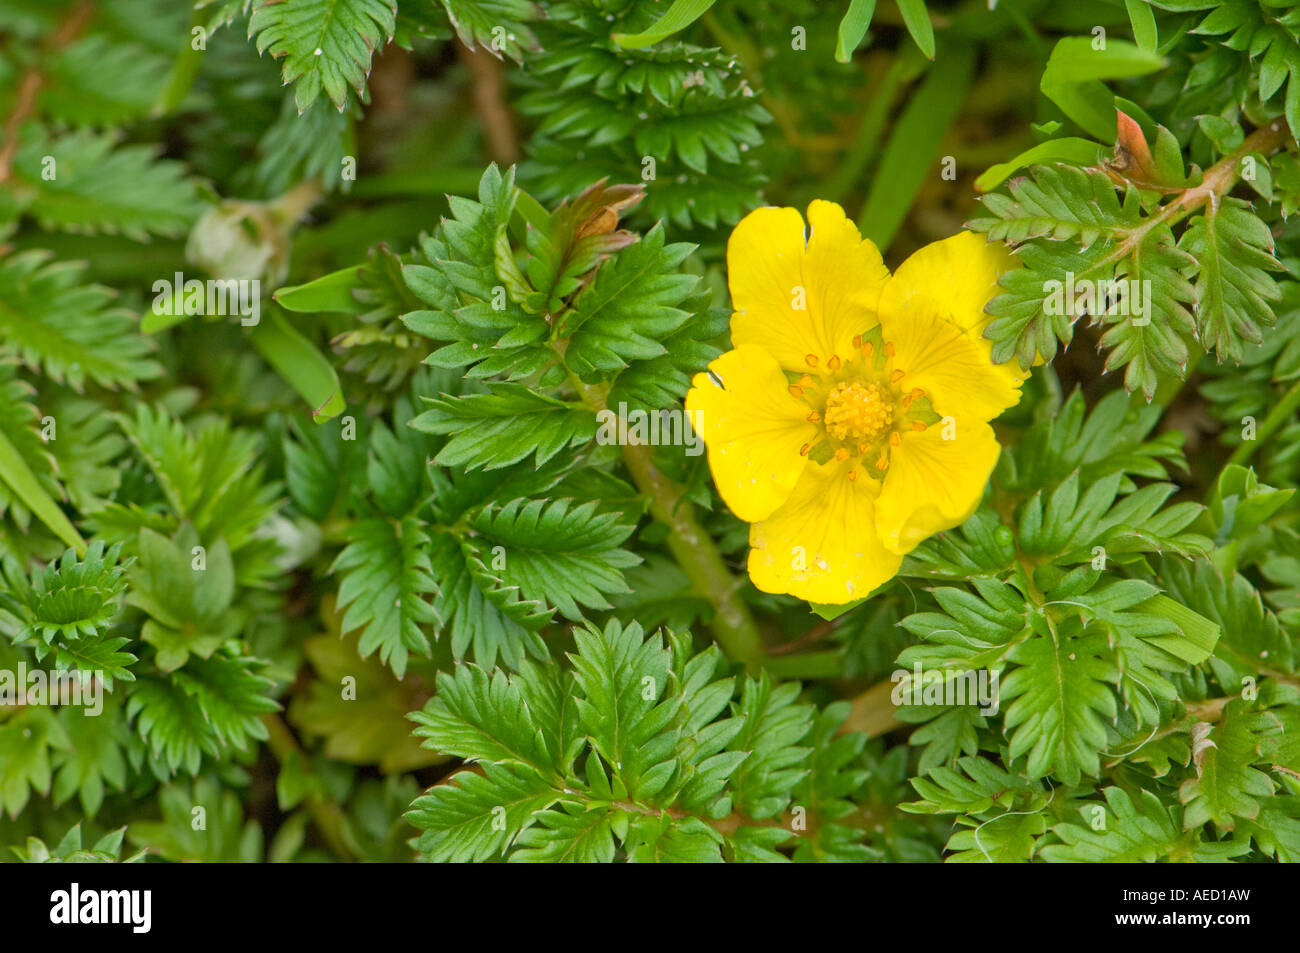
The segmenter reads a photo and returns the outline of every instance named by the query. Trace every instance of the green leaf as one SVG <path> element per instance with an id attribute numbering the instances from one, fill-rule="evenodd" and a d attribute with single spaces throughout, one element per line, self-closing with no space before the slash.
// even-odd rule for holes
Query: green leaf
<path id="1" fill-rule="evenodd" d="M 663 227 L 657 224 L 641 241 L 625 249 L 601 266 L 592 282 L 558 323 L 555 335 L 566 340 L 565 363 L 586 382 L 601 379 L 628 366 L 631 361 L 650 359 L 667 353 L 660 341 L 683 326 L 690 316 L 679 307 L 699 279 L 695 276 L 675 272 L 694 247 L 684 243 L 666 245 Z"/>
<path id="2" fill-rule="evenodd" d="M 67 545 L 79 552 L 85 552 L 86 543 L 58 505 L 51 497 L 18 451 L 5 435 L 0 431 L 0 478 L 47 527 Z"/>
<path id="3" fill-rule="evenodd" d="M 103 541 L 95 540 L 79 559 L 76 550 L 69 549 L 60 560 L 36 571 L 29 582 L 16 561 L 7 558 L 3 567 L 8 586 L 7 591 L 0 592 L 0 604 L 16 615 L 24 625 L 24 636 L 50 645 L 56 642 L 67 643 L 102 635 L 121 608 L 121 597 L 126 588 L 125 572 L 132 559 L 119 564 L 121 547 L 115 545 L 106 551 Z"/>
<path id="4" fill-rule="evenodd" d="M 1179 243 L 1179 248 L 1191 256 L 1198 265 L 1194 280 L 1198 336 L 1206 348 L 1214 350 L 1219 359 L 1241 362 L 1244 342 L 1259 344 L 1262 340 L 1261 326 L 1273 325 L 1274 317 L 1270 302 L 1280 300 L 1281 294 L 1276 282 L 1268 272 L 1281 268 L 1274 256 L 1273 236 L 1268 225 L 1255 215 L 1244 200 L 1226 198 L 1208 206 L 1203 214 L 1192 219 Z"/>
<path id="5" fill-rule="evenodd" d="M 563 752 L 548 747 L 547 734 L 555 732 L 556 726 L 541 721 L 545 713 L 532 709 L 530 686 L 527 682 L 508 677 L 499 670 L 490 674 L 473 664 L 463 664 L 448 673 L 438 673 L 438 693 L 424 705 L 423 710 L 411 713 L 409 718 L 418 725 L 413 734 L 424 739 L 424 747 L 473 762 L 496 763 L 510 762 L 533 769 L 540 776 L 553 777 Z"/>
<path id="6" fill-rule="evenodd" d="M 71 262 L 52 262 L 50 252 L 25 251 L 0 260 L 0 349 L 15 354 L 29 368 L 40 370 L 55 381 L 81 391 L 87 380 L 108 388 L 134 388 L 137 381 L 159 377 L 162 367 L 149 357 L 154 344 L 138 331 L 135 320 L 126 310 L 111 305 L 115 293 L 99 285 L 84 284 L 85 265 Z"/>
<path id="7" fill-rule="evenodd" d="M 238 795 L 232 790 L 220 788 L 215 781 L 204 777 L 192 785 L 172 784 L 162 789 L 158 799 L 163 817 L 160 822 L 144 821 L 131 823 L 127 833 L 131 842 L 169 860 L 177 862 L 228 863 L 257 863 L 263 860 L 262 830 L 255 819 L 246 819 Z M 201 828 L 194 825 L 194 807 L 203 807 L 205 823 Z"/>
<path id="8" fill-rule="evenodd" d="M 441 466 L 496 469 L 508 466 L 534 455 L 539 467 L 566 448 L 576 447 L 593 439 L 596 432 L 595 414 L 586 408 L 539 394 L 522 385 L 505 382 L 487 384 L 488 392 L 457 397 L 424 398 L 429 408 L 410 423 L 416 429 L 427 433 L 452 435 L 435 459 Z"/>
<path id="9" fill-rule="evenodd" d="M 1034 165 L 1048 165 L 1059 163 L 1069 166 L 1085 166 L 1100 165 L 1107 150 L 1094 141 L 1075 137 L 1064 137 L 1043 142 L 1024 151 L 1009 161 L 991 166 L 975 180 L 975 188 L 984 193 L 1000 185 L 1015 172 L 1024 167 Z"/>
<path id="10" fill-rule="evenodd" d="M 262 0 L 253 11 L 249 23 L 249 36 L 256 39 L 258 53 L 269 51 L 272 56 L 283 61 L 282 71 L 285 84 L 295 83 L 295 99 L 299 112 L 306 110 L 323 91 L 340 111 L 346 105 L 349 85 L 363 99 L 372 56 L 392 38 L 396 24 L 397 4 L 386 0 Z"/>
<path id="11" fill-rule="evenodd" d="M 1195 776 L 1184 781 L 1179 790 L 1179 798 L 1184 804 L 1184 829 L 1196 829 L 1211 820 L 1220 831 L 1233 829 L 1236 817 L 1252 820 L 1259 816 L 1260 799 L 1273 795 L 1273 785 L 1268 776 L 1251 765 L 1260 758 L 1258 733 L 1266 729 L 1270 723 L 1269 714 L 1250 711 L 1246 702 L 1238 698 L 1228 702 L 1217 725 L 1203 724 L 1202 731 L 1193 726 L 1193 762 Z"/>
<path id="12" fill-rule="evenodd" d="M 1054 638 L 1038 635 L 1014 646 L 1006 657 L 1016 665 L 1001 681 L 1001 699 L 1004 706 L 1004 724 L 1011 737 L 1010 758 L 1028 754 L 1026 772 L 1035 779 L 1053 772 L 1067 784 L 1076 784 L 1084 773 L 1095 776 L 1100 768 L 1100 754 L 1106 747 L 1106 721 L 1119 713 L 1112 685 L 1118 677 L 1104 637 L 1100 632 L 1072 635 L 1059 631 Z"/>
<path id="13" fill-rule="evenodd" d="M 611 38 L 619 46 L 626 49 L 638 49 L 656 44 L 691 25 L 711 8 L 715 0 L 674 0 L 671 7 L 648 30 L 632 35 L 614 33 Z"/>
<path id="14" fill-rule="evenodd" d="M 1132 27 L 1137 45 L 1143 52 L 1155 52 L 1158 46 L 1158 31 L 1154 15 L 1149 4 L 1144 0 L 1125 0 L 1125 5 Z"/>
<path id="15" fill-rule="evenodd" d="M 276 370 L 307 402 L 315 422 L 320 423 L 333 418 L 343 411 L 345 404 L 337 374 L 332 364 L 303 336 L 290 326 L 280 314 L 271 314 L 268 321 L 259 324 L 251 334 L 251 342 Z"/>
<path id="16" fill-rule="evenodd" d="M 430 653 L 429 640 L 422 627 L 438 623 L 438 616 L 424 596 L 437 590 L 426 545 L 427 533 L 420 520 L 409 516 L 395 521 L 376 519 L 360 521 L 352 526 L 349 545 L 339 554 L 330 571 L 340 574 L 339 606 L 346 609 L 341 628 L 344 634 L 365 626 L 358 646 L 363 659 L 378 649 L 382 661 L 390 665 L 399 677 L 405 673 L 409 651 L 426 656 Z"/>
<path id="17" fill-rule="evenodd" d="M 560 798 L 561 792 L 534 771 L 523 767 L 488 763 L 482 766 L 482 774 L 460 772 L 415 800 L 406 816 L 411 824 L 424 832 L 419 839 L 420 852 L 431 862 L 481 862 L 501 855 L 521 832 L 538 821 L 539 815 Z"/>
<path id="18" fill-rule="evenodd" d="M 129 737 L 119 705 L 108 695 L 103 710 L 93 715 L 85 708 L 63 707 L 59 713 L 60 722 L 70 742 L 67 748 L 56 751 L 54 763 L 56 773 L 52 796 L 56 804 L 61 804 L 76 794 L 85 813 L 94 817 L 102 804 L 107 789 L 119 791 L 125 789 L 127 775 L 124 749 Z"/>
<path id="19" fill-rule="evenodd" d="M 0 188 L 0 208 L 4 207 L 7 191 L 15 204 L 15 211 L 30 214 L 46 229 L 89 234 L 119 234 L 136 241 L 147 241 L 150 236 L 181 236 L 196 222 L 204 206 L 194 182 L 186 176 L 185 167 L 177 161 L 156 159 L 155 149 L 140 145 L 119 145 L 120 135 L 86 129 L 51 138 L 31 125 L 24 129 L 9 182 Z M 98 339 L 108 343 L 111 335 Z"/>
<path id="20" fill-rule="evenodd" d="M 844 63 L 850 62 L 854 51 L 859 47 L 869 28 L 876 6 L 876 0 L 851 0 L 849 7 L 839 24 L 835 55 L 837 62 Z"/>
<path id="21" fill-rule="evenodd" d="M 1170 859 L 1187 859 L 1205 863 L 1225 861 L 1248 852 L 1249 843 L 1208 843 L 1195 837 L 1189 844 L 1182 829 L 1180 809 L 1163 804 L 1154 791 L 1137 791 L 1137 802 L 1125 789 L 1108 787 L 1102 790 L 1109 812 L 1099 804 L 1089 803 L 1078 805 L 1084 822 L 1065 822 L 1054 825 L 1051 830 L 1063 843 L 1044 846 L 1038 855 L 1047 862 L 1088 863 L 1150 863 Z"/>
<path id="22" fill-rule="evenodd" d="M 501 578 L 506 584 L 518 587 L 523 599 L 554 605 L 564 617 L 575 621 L 583 618 L 581 607 L 601 609 L 610 607 L 604 595 L 628 590 L 620 570 L 638 564 L 639 557 L 618 547 L 634 529 L 615 513 L 599 513 L 595 501 L 577 505 L 568 500 L 531 500 L 517 499 L 500 506 L 487 506 L 470 522 L 475 532 L 475 546 L 484 562 L 495 564 L 498 555 L 502 564 Z"/>
<path id="23" fill-rule="evenodd" d="M 905 25 L 918 47 L 927 58 L 933 60 L 935 56 L 935 42 L 933 28 L 926 5 L 925 0 L 896 0 Z"/>
<path id="24" fill-rule="evenodd" d="M 64 747 L 69 743 L 51 709 L 43 706 L 27 706 L 0 726 L 0 805 L 13 819 L 25 808 L 32 791 L 44 796 L 49 793 L 52 777 L 51 750 Z"/>
<path id="25" fill-rule="evenodd" d="M 481 47 L 498 56 L 503 53 L 517 62 L 523 63 L 523 51 L 539 49 L 536 37 L 527 23 L 543 14 L 531 0 L 441 0 L 452 25 L 461 41 L 470 47 Z"/>
<path id="26" fill-rule="evenodd" d="M 1040 83 L 1043 94 L 1061 108 L 1064 113 L 1093 137 L 1107 142 L 1115 135 L 1116 121 L 1114 96 L 1101 81 L 1146 75 L 1166 66 L 1165 59 L 1153 51 L 1148 51 L 1122 40 L 1107 38 L 1102 49 L 1094 49 L 1095 37 L 1066 37 L 1059 40 L 1051 53 Z"/>

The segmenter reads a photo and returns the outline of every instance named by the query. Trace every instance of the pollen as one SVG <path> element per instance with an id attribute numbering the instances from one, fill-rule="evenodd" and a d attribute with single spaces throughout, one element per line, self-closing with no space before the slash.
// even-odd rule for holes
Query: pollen
<path id="1" fill-rule="evenodd" d="M 877 384 L 864 384 L 856 381 L 838 383 L 827 398 L 823 416 L 828 433 L 839 440 L 871 441 L 877 437 L 893 422 L 893 406 L 886 402 L 886 392 Z"/>

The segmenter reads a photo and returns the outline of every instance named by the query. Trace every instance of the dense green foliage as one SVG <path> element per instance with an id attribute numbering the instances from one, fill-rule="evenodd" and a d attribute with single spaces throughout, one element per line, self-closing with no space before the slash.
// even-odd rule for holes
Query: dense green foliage
<path id="1" fill-rule="evenodd" d="M 368 861 L 1295 861 L 1300 852 L 1300 314 L 1300 4 L 1282 0 L 895 0 L 278 0 L 0 0 L 0 673 L 47 672 L 46 697 L 0 698 L 0 844 L 5 860 Z M 761 204 L 801 206 L 815 196 L 841 202 L 894 267 L 919 246 L 967 227 L 1014 248 L 1020 261 L 989 306 L 993 358 L 1031 370 L 1021 403 L 994 422 L 1003 450 L 982 505 L 964 525 L 926 540 L 870 599 L 834 609 L 757 591 L 745 576 L 746 528 L 718 499 L 705 458 L 681 446 L 618 446 L 597 438 L 603 409 L 679 410 L 692 378 L 728 346 L 726 239 L 736 221 Z M 894 704 L 889 696 L 913 670 L 998 673 L 1001 704 Z M 1143 323 L 1095 301 L 1077 312 L 1051 308 L 1043 289 L 1064 281 L 1150 282 Z M 250 299 L 173 286 L 175 278 L 256 282 Z"/>

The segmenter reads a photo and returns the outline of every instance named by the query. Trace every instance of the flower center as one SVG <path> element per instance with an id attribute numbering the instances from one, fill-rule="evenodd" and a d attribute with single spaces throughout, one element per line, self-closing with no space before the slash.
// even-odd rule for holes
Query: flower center
<path id="1" fill-rule="evenodd" d="M 853 381 L 837 383 L 827 397 L 823 417 L 827 432 L 836 439 L 873 441 L 893 422 L 894 410 L 886 392 L 879 384 Z"/>

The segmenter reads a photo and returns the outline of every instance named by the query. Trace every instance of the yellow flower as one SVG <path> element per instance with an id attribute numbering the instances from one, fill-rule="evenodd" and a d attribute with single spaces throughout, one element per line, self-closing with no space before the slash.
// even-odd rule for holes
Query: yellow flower
<path id="1" fill-rule="evenodd" d="M 891 277 L 878 251 L 834 203 L 815 200 L 808 209 L 809 235 L 797 209 L 764 207 L 746 216 L 730 237 L 727 260 L 733 305 L 731 349 L 695 378 L 685 404 L 705 442 L 715 483 L 727 506 L 751 525 L 748 571 L 758 589 L 836 605 L 864 597 L 895 574 L 903 556 L 929 535 L 962 523 L 976 509 L 1000 450 L 988 421 L 1018 402 L 1024 374 L 1013 364 L 993 365 L 990 342 L 981 336 L 998 276 L 1016 264 L 1005 247 L 966 232 L 919 250 Z"/>

